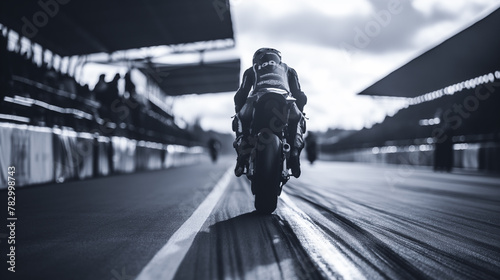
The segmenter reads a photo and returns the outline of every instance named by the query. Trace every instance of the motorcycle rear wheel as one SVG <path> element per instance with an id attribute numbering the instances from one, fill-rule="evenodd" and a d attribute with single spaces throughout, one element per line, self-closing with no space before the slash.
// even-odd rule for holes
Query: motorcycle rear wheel
<path id="1" fill-rule="evenodd" d="M 254 205 L 258 213 L 263 214 L 271 214 L 276 209 L 280 187 L 280 179 L 282 166 L 281 157 L 281 142 L 277 136 L 273 134 L 266 138 L 268 139 L 259 137 L 258 146 L 255 159 L 255 174 L 252 180 L 252 187 L 255 191 L 255 201 Z"/>

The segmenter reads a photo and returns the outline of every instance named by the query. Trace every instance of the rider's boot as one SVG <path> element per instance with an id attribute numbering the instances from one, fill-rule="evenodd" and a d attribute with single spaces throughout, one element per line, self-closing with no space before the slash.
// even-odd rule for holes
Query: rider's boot
<path id="1" fill-rule="evenodd" d="M 241 135 L 237 137 L 233 143 L 233 147 L 234 147 L 237 153 L 237 160 L 234 172 L 237 177 L 239 177 L 244 174 L 245 169 L 248 165 L 248 161 L 250 146 L 248 142 L 248 136 L 242 135 Z"/>
<path id="2" fill-rule="evenodd" d="M 241 123 L 239 119 L 238 114 L 236 114 L 233 120 L 232 125 L 232 129 L 236 134 L 236 138 L 233 143 L 233 146 L 237 154 L 237 160 L 234 172 L 237 177 L 239 177 L 243 174 L 244 174 L 245 167 L 245 163 L 244 158 L 241 152 L 241 148 L 244 137 Z"/>
<path id="3" fill-rule="evenodd" d="M 295 137 L 293 140 L 292 145 L 293 143 L 292 148 L 290 152 L 289 164 L 292 174 L 295 178 L 299 178 L 301 174 L 300 163 L 300 153 L 304 146 L 303 136 L 303 132 L 305 129 L 305 122 L 301 121 L 297 126 Z"/>
<path id="4" fill-rule="evenodd" d="M 299 178 L 301 174 L 300 163 L 300 150 L 296 148 L 293 148 L 290 153 L 290 166 L 292 174 L 295 178 Z"/>
<path id="5" fill-rule="evenodd" d="M 236 166 L 234 170 L 234 173 L 236 177 L 239 177 L 244 174 L 245 168 L 245 164 L 243 159 L 239 159 L 241 158 L 239 157 L 238 156 Z"/>

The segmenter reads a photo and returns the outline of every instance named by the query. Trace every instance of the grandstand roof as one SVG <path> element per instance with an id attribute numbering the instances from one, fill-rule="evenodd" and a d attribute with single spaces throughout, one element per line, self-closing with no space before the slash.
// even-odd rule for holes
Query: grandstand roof
<path id="1" fill-rule="evenodd" d="M 500 9 L 497 9 L 486 17 L 435 47 L 422 54 L 359 93 L 361 95 L 409 97 L 415 97 L 473 78 L 500 70 Z"/>
<path id="2" fill-rule="evenodd" d="M 139 69 L 159 86 L 167 94 L 173 96 L 187 94 L 199 94 L 235 91 L 238 87 L 239 80 L 240 62 L 239 58 L 233 60 L 214 62 L 203 62 L 195 64 L 173 65 L 169 65 L 155 64 L 148 67 L 145 65 Z"/>
<path id="3" fill-rule="evenodd" d="M 92 0 L 54 0 L 44 1 L 22 0 L 2 0 L 0 4 L 0 22 L 35 42 L 62 56 L 80 55 L 103 52 L 108 53 L 120 50 L 162 45 L 172 45 L 223 39 L 234 39 L 231 17 L 229 9 L 229 0 L 184 0 L 180 1 L 168 0 L 108 0 L 104 1 Z"/>

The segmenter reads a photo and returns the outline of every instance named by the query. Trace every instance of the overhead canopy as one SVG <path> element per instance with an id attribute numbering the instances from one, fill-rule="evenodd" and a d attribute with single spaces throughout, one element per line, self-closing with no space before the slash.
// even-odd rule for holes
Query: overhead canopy
<path id="1" fill-rule="evenodd" d="M 228 60 L 229 61 L 179 65 L 167 65 L 155 64 L 148 67 L 146 66 L 139 69 L 152 80 L 157 83 L 160 88 L 168 95 L 174 96 L 186 94 L 199 94 L 234 91 L 238 88 L 240 67 L 240 59 Z"/>
<path id="2" fill-rule="evenodd" d="M 396 145 L 415 145 L 417 139 L 425 139 L 429 137 L 442 137 L 443 133 L 449 136 L 463 136 L 463 142 L 499 141 L 500 137 L 500 95 L 494 93 L 499 83 L 493 84 L 488 88 L 483 88 L 482 93 L 488 94 L 486 99 L 482 100 L 476 99 L 477 109 L 473 111 L 467 110 L 467 102 L 475 93 L 475 89 L 466 89 L 453 95 L 445 95 L 441 98 L 411 106 L 400 111 L 391 117 L 387 117 L 383 122 L 356 132 L 325 148 L 325 151 L 333 152 L 351 149 L 386 146 L 388 142 L 399 143 Z M 466 117 L 460 117 L 459 111 L 455 111 L 456 105 L 461 105 Z M 426 120 L 434 120 L 439 117 L 439 122 L 425 125 L 419 122 Z"/>
<path id="3" fill-rule="evenodd" d="M 81 55 L 102 52 L 110 53 L 114 51 L 151 46 L 183 44 L 195 42 L 234 38 L 228 0 L 218 0 L 214 1 L 204 0 L 108 0 L 104 1 L 92 0 L 1 0 L 0 5 L 0 23 L 16 31 L 24 36 L 62 56 Z"/>
<path id="4" fill-rule="evenodd" d="M 361 95 L 415 97 L 433 91 L 473 78 L 500 70 L 500 8 L 488 16 L 416 58 L 359 93 Z"/>

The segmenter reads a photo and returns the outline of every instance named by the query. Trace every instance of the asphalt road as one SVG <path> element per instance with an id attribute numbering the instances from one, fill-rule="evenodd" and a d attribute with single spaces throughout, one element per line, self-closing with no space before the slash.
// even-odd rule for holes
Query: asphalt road
<path id="1" fill-rule="evenodd" d="M 400 166 L 378 166 L 349 163 L 318 162 L 312 166 L 303 163 L 303 176 L 299 179 L 293 179 L 286 185 L 276 212 L 268 217 L 253 213 L 253 200 L 247 178 L 224 177 L 235 159 L 224 160 L 214 165 L 207 161 L 193 166 L 19 189 L 16 193 L 17 216 L 16 227 L 16 273 L 7 272 L 6 256 L 7 250 L 5 226 L 0 230 L 2 273 L 1 279 L 104 279 L 124 280 L 145 277 L 142 273 L 147 267 L 159 275 L 166 272 L 175 279 L 468 279 L 500 279 L 500 178 L 486 175 L 434 173 L 426 169 Z M 196 211 L 208 201 L 214 205 L 212 211 Z M 168 245 L 180 232 L 185 235 L 173 247 Z M 220 197 L 213 198 L 212 194 L 223 184 L 225 188 Z M 158 259 L 167 246 L 171 254 Z M 198 221 L 199 228 L 194 227 L 190 220 Z M 5 192 L 0 192 L 2 201 L 6 201 Z M 1 213 L 4 222 L 6 213 Z"/>

